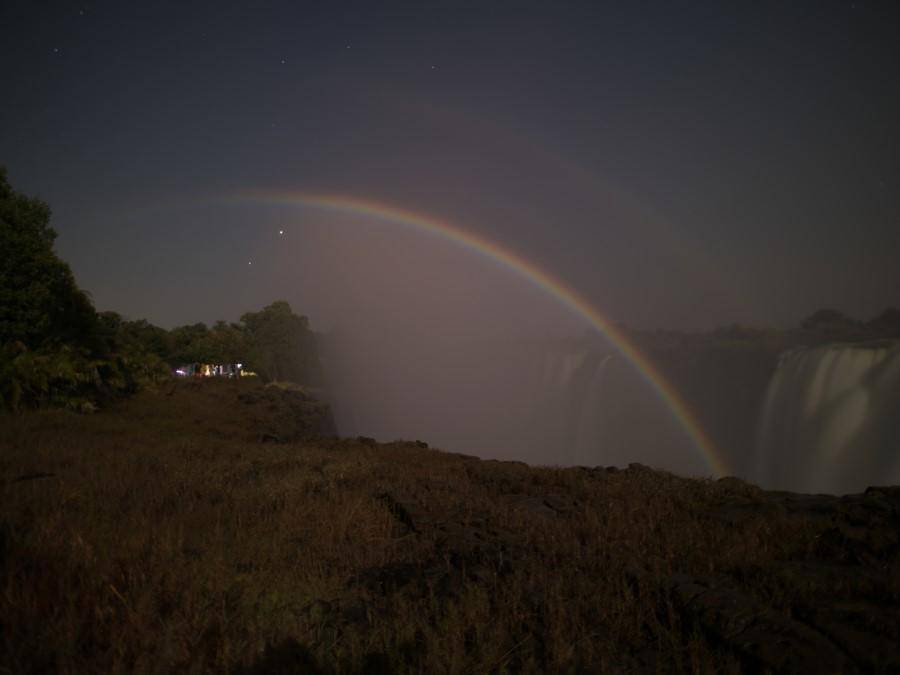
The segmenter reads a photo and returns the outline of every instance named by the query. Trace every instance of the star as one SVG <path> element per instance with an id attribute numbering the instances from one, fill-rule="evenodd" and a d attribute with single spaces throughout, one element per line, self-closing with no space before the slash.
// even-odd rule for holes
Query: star
<path id="1" fill-rule="evenodd" d="M 284 234 L 284 230 L 282 229 L 283 230 L 279 230 L 279 235 L 283 235 Z"/>
<path id="2" fill-rule="evenodd" d="M 252 261 L 248 261 L 248 265 L 252 265 Z"/>

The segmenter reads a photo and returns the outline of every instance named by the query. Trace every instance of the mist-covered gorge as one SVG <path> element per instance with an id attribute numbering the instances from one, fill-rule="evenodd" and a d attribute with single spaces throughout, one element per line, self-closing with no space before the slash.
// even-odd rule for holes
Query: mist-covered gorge
<path id="1" fill-rule="evenodd" d="M 644 350 L 678 392 L 711 439 L 728 472 L 768 489 L 841 494 L 860 492 L 873 485 L 886 485 L 900 483 L 900 340 L 888 339 L 853 342 L 827 342 L 810 335 L 759 335 L 752 337 L 685 338 L 679 341 L 644 337 Z M 639 429 L 662 429 L 659 408 L 618 398 L 626 378 L 607 388 L 607 397 L 588 403 L 589 416 L 594 422 L 594 430 L 604 427 L 608 435 L 583 433 L 575 443 L 586 463 L 585 446 L 596 448 L 594 456 L 622 465 L 631 445 L 641 455 Z M 684 473 L 690 472 L 691 463 L 674 466 L 687 454 L 683 446 L 685 435 L 651 436 L 673 452 L 654 465 Z M 599 422 L 624 405 L 633 413 L 628 423 L 617 427 Z M 627 446 L 621 450 L 608 444 L 610 435 Z M 648 391 L 639 389 L 638 400 Z M 709 472 L 708 465 L 695 473 Z M 581 420 L 582 431 L 590 425 Z"/>
<path id="2" fill-rule="evenodd" d="M 660 394 L 660 384 L 643 373 L 614 346 L 598 338 L 521 339 L 433 343 L 389 340 L 367 343 L 358 337 L 342 341 L 326 340 L 323 346 L 338 426 L 342 434 L 372 436 L 381 440 L 422 438 L 437 447 L 486 457 L 562 466 L 627 465 L 635 461 L 686 475 L 712 475 L 716 471 L 711 456 L 701 450 Z M 734 330 L 709 334 L 633 333 L 629 338 L 669 382 L 711 440 L 728 472 L 770 489 L 840 493 L 860 491 L 870 485 L 900 482 L 900 421 L 900 340 L 829 342 L 827 334 L 804 332 L 785 333 Z"/>
<path id="3" fill-rule="evenodd" d="M 526 339 L 432 342 L 375 340 L 353 335 L 323 339 L 323 352 L 337 425 L 342 434 L 371 436 L 381 440 L 422 438 L 437 447 L 492 458 L 548 465 L 619 465 L 639 462 L 685 474 L 709 475 L 711 466 L 658 393 L 658 385 L 639 372 L 614 346 L 595 338 L 530 340 Z"/>

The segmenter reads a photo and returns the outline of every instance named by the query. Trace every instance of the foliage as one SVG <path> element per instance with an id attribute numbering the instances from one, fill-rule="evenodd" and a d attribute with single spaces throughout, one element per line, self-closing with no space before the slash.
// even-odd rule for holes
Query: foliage
<path id="1" fill-rule="evenodd" d="M 171 338 L 169 332 L 142 319 L 131 321 L 125 319 L 115 312 L 107 311 L 99 314 L 99 319 L 101 334 L 108 351 L 115 353 L 127 353 L 133 355 L 154 355 L 161 359 L 165 359 L 171 351 Z"/>
<path id="2" fill-rule="evenodd" d="M 31 351 L 21 343 L 13 343 L 0 349 L 0 409 L 18 410 L 35 407 L 60 407 L 81 412 L 92 412 L 100 402 L 136 392 L 141 386 L 160 382 L 168 377 L 168 369 L 158 357 L 115 355 L 100 358 L 92 356 L 88 351 L 67 345 Z"/>
<path id="3" fill-rule="evenodd" d="M 169 343 L 170 349 L 166 357 L 168 362 L 173 366 L 188 363 L 236 363 L 245 361 L 250 350 L 247 333 L 241 325 L 218 320 L 211 329 L 203 323 L 181 326 L 173 329 L 169 334 Z"/>
<path id="4" fill-rule="evenodd" d="M 210 330 L 206 340 L 207 349 L 217 356 L 215 361 L 221 363 L 237 363 L 245 360 L 250 350 L 249 336 L 243 326 L 218 320 Z"/>
<path id="5" fill-rule="evenodd" d="M 95 351 L 100 347 L 97 332 L 97 318 L 88 296 L 77 287 L 69 266 L 54 253 L 53 244 L 57 233 L 49 226 L 50 207 L 40 200 L 28 197 L 13 190 L 7 181 L 5 169 L 0 168 L 0 250 L 3 254 L 0 258 L 0 344 L 20 342 L 30 349 L 56 344 L 76 345 Z"/>
<path id="6" fill-rule="evenodd" d="M 86 293 L 78 288 L 70 269 L 52 250 L 56 234 L 49 224 L 50 208 L 43 202 L 14 191 L 7 182 L 5 171 L 0 169 L 0 294 L 0 409 L 17 410 L 27 407 L 53 406 L 82 411 L 91 411 L 102 401 L 136 391 L 139 387 L 169 375 L 160 357 L 168 350 L 165 331 L 143 321 L 129 322 L 112 312 L 97 315 Z"/>
<path id="7" fill-rule="evenodd" d="M 56 233 L 50 226 L 51 210 L 46 203 L 13 190 L 0 167 L 0 297 L 0 409 L 50 405 L 88 411 L 96 402 L 118 394 L 133 393 L 141 384 L 157 380 L 166 370 L 165 364 L 244 362 L 267 380 L 286 380 L 304 384 L 321 385 L 322 375 L 314 337 L 304 316 L 295 315 L 286 301 L 275 302 L 260 311 L 245 314 L 239 325 L 219 321 L 210 329 L 203 322 L 179 327 L 169 332 L 144 320 L 127 320 L 115 312 L 96 313 L 87 294 L 78 288 L 69 266 L 52 251 Z"/>
<path id="8" fill-rule="evenodd" d="M 320 385 L 323 379 L 314 335 L 309 328 L 308 317 L 295 315 L 287 301 L 276 301 L 258 312 L 245 313 L 240 319 L 248 338 L 249 351 L 247 360 L 249 367 L 259 373 L 264 381 L 285 380 L 312 385 Z"/>
<path id="9" fill-rule="evenodd" d="M 169 334 L 171 350 L 168 357 L 169 364 L 174 366 L 180 364 L 194 362 L 207 362 L 214 361 L 214 355 L 208 352 L 205 343 L 209 334 L 209 330 L 203 322 L 194 324 L 182 326 L 172 329 Z"/>
<path id="10" fill-rule="evenodd" d="M 113 352 L 130 354 L 133 358 L 156 357 L 163 360 L 173 367 L 189 363 L 241 363 L 260 374 L 264 381 L 290 381 L 310 385 L 320 385 L 322 381 L 321 367 L 314 334 L 310 331 L 307 317 L 295 315 L 287 302 L 277 301 L 258 312 L 245 313 L 240 323 L 217 322 L 210 328 L 203 322 L 176 327 L 168 332 L 145 321 L 127 321 L 114 312 L 105 312 L 100 315 L 101 332 L 108 349 Z"/>
<path id="11" fill-rule="evenodd" d="M 891 337 L 900 338 L 900 309 L 892 307 L 886 309 L 880 314 L 865 324 L 870 329 L 876 332 L 882 337 Z"/>
<path id="12" fill-rule="evenodd" d="M 801 322 L 801 328 L 808 330 L 829 331 L 833 332 L 850 330 L 858 326 L 860 323 L 854 320 L 837 310 L 827 308 L 818 310 Z"/>
<path id="13" fill-rule="evenodd" d="M 144 327 L 133 327 L 132 332 L 139 334 L 144 344 L 151 340 L 167 351 L 157 351 L 172 367 L 189 363 L 241 363 L 261 376 L 264 381 L 290 381 L 307 385 L 320 386 L 323 379 L 315 336 L 310 329 L 308 317 L 296 315 L 287 301 L 276 301 L 257 312 L 244 313 L 239 323 L 216 322 L 210 329 L 204 322 L 176 327 L 164 336 L 157 336 Z"/>

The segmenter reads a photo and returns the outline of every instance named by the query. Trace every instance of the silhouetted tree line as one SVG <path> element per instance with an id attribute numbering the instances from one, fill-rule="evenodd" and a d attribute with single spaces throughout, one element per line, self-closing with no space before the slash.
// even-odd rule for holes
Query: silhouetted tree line
<path id="1" fill-rule="evenodd" d="M 100 316 L 111 325 L 118 321 L 121 326 L 116 332 L 120 339 L 130 340 L 157 355 L 173 367 L 191 363 L 211 363 L 216 364 L 239 363 L 258 374 L 264 381 L 289 381 L 320 387 L 323 379 L 316 341 L 307 317 L 295 315 L 287 301 L 276 301 L 259 311 L 245 313 L 236 324 L 218 320 L 211 328 L 202 323 L 181 326 L 167 331 L 143 321 L 125 322 L 116 314 L 108 312 Z"/>
<path id="2" fill-rule="evenodd" d="M 764 351 L 777 354 L 787 349 L 803 346 L 808 347 L 839 342 L 855 343 L 891 339 L 900 339 L 900 309 L 890 307 L 868 320 L 857 320 L 835 309 L 825 308 L 816 311 L 801 321 L 796 327 L 787 329 L 762 328 L 739 324 L 732 324 L 701 333 L 692 333 L 675 330 L 640 330 L 619 326 L 636 343 L 646 351 L 658 354 L 671 352 L 680 353 L 691 351 L 704 352 L 712 349 Z"/>
<path id="3" fill-rule="evenodd" d="M 804 331 L 818 333 L 831 337 L 850 340 L 869 339 L 900 338 L 900 310 L 891 306 L 869 321 L 860 321 L 853 319 L 837 310 L 831 309 L 820 309 L 802 321 L 800 327 Z"/>
<path id="4" fill-rule="evenodd" d="M 891 306 L 869 320 L 856 320 L 837 310 L 829 308 L 819 309 L 801 321 L 795 328 L 786 330 L 770 330 L 750 327 L 739 324 L 718 328 L 708 334 L 709 338 L 721 343 L 768 344 L 778 349 L 783 349 L 796 346 L 810 346 L 838 342 L 861 342 L 888 339 L 900 339 L 900 310 Z"/>
<path id="5" fill-rule="evenodd" d="M 295 315 L 287 302 L 281 301 L 242 316 L 239 323 L 218 322 L 209 329 L 203 322 L 167 331 L 144 320 L 127 320 L 114 312 L 96 312 L 87 293 L 78 288 L 70 268 L 53 250 L 56 233 L 50 226 L 51 210 L 46 203 L 11 189 L 4 169 L 0 166 L 0 410 L 53 405 L 89 412 L 104 400 L 132 393 L 142 387 L 170 378 L 172 366 L 188 363 L 243 363 L 266 380 L 288 380 L 319 386 L 323 379 L 315 341 L 306 317 Z"/>
<path id="6" fill-rule="evenodd" d="M 164 376 L 167 370 L 161 360 L 142 359 L 139 354 L 113 350 L 102 332 L 100 320 L 87 294 L 78 288 L 70 268 L 52 250 L 57 233 L 49 226 L 51 211 L 46 203 L 13 190 L 7 180 L 5 170 L 0 169 L 0 408 L 16 409 L 25 406 L 58 405 L 83 410 L 92 409 L 99 400 L 135 391 L 141 384 Z"/>

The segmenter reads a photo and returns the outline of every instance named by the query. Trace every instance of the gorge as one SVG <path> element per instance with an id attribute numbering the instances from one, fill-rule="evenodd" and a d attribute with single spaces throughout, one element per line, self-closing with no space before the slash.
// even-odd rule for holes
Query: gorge
<path id="1" fill-rule="evenodd" d="M 422 438 L 439 448 L 543 465 L 624 466 L 637 462 L 685 475 L 712 475 L 713 466 L 648 380 L 627 359 L 600 339 L 572 339 L 410 346 L 377 349 L 378 359 L 357 345 L 335 350 L 329 362 L 338 426 L 343 434 L 372 436 L 382 440 Z M 900 340 L 871 340 L 852 343 L 809 340 L 809 335 L 782 336 L 643 334 L 634 339 L 683 399 L 712 440 L 729 473 L 768 489 L 833 493 L 860 492 L 870 485 L 900 483 Z M 420 386 L 408 387 L 411 376 Z"/>

